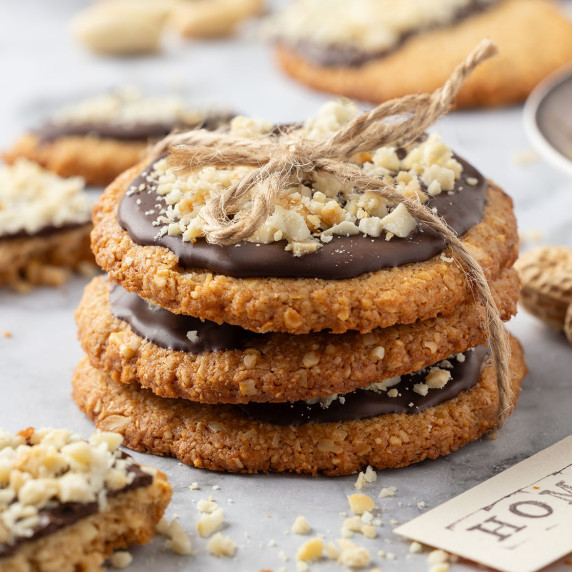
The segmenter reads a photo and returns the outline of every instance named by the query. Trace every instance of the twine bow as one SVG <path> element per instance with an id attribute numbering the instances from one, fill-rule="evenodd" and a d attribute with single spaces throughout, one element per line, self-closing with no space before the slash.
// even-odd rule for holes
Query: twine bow
<path id="1" fill-rule="evenodd" d="M 447 224 L 424 205 L 399 193 L 390 180 L 368 176 L 350 160 L 356 154 L 392 144 L 406 145 L 418 139 L 433 122 L 450 111 L 456 95 L 466 79 L 477 65 L 496 54 L 496 47 L 490 40 L 483 40 L 461 64 L 457 66 L 446 83 L 431 94 L 410 95 L 384 103 L 357 117 L 325 140 L 315 141 L 286 130 L 282 135 L 257 139 L 236 138 L 224 133 L 197 131 L 170 135 L 155 148 L 155 155 L 169 149 L 169 164 L 179 171 L 193 171 L 208 166 L 225 168 L 236 165 L 255 167 L 244 178 L 210 199 L 202 214 L 207 241 L 222 245 L 234 244 L 252 235 L 272 213 L 280 193 L 316 172 L 326 173 L 356 188 L 378 192 L 392 204 L 401 204 L 426 227 L 435 230 L 443 239 L 465 271 L 469 282 L 485 307 L 491 354 L 497 373 L 499 398 L 498 427 L 502 426 L 512 409 L 513 394 L 509 374 L 510 344 L 482 268 Z M 250 193 L 251 207 L 245 211 L 240 199 Z"/>

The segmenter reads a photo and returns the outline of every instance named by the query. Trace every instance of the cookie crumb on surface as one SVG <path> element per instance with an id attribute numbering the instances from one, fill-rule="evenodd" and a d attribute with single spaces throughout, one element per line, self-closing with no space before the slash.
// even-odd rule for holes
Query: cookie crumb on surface
<path id="1" fill-rule="evenodd" d="M 217 508 L 210 512 L 203 512 L 197 522 L 197 531 L 202 538 L 206 538 L 221 528 L 224 518 L 224 512 L 222 508 Z"/>
<path id="2" fill-rule="evenodd" d="M 365 485 L 367 483 L 375 482 L 377 479 L 377 474 L 373 468 L 369 464 L 364 472 L 360 472 L 356 481 L 354 485 L 356 489 L 361 490 Z"/>
<path id="3" fill-rule="evenodd" d="M 449 564 L 447 563 L 441 563 L 439 564 L 431 565 L 429 571 L 430 572 L 448 572 L 450 568 Z"/>
<path id="4" fill-rule="evenodd" d="M 112 567 L 118 569 L 122 569 L 127 567 L 133 562 L 133 558 L 129 552 L 125 551 L 117 551 L 112 554 L 109 560 Z"/>
<path id="5" fill-rule="evenodd" d="M 315 560 L 321 557 L 323 552 L 324 547 L 322 538 L 318 537 L 315 537 L 304 542 L 298 550 L 296 556 L 297 560 L 302 561 L 310 561 Z"/>
<path id="6" fill-rule="evenodd" d="M 397 489 L 396 487 L 392 486 L 388 487 L 385 487 L 381 489 L 379 494 L 378 497 L 380 498 L 384 498 L 393 497 L 396 495 Z"/>
<path id="7" fill-rule="evenodd" d="M 356 493 L 348 496 L 348 501 L 351 509 L 354 514 L 358 515 L 362 515 L 364 512 L 373 510 L 376 506 L 374 501 L 369 496 L 360 493 Z"/>
<path id="8" fill-rule="evenodd" d="M 212 554 L 216 556 L 224 556 L 229 557 L 234 555 L 236 551 L 236 545 L 230 538 L 223 535 L 219 532 L 215 533 L 207 544 L 207 550 Z"/>
<path id="9" fill-rule="evenodd" d="M 190 539 L 180 524 L 174 519 L 170 523 L 164 518 L 162 518 L 157 525 L 155 529 L 157 533 L 167 537 L 164 545 L 165 549 L 170 550 L 175 553 L 181 555 L 188 555 L 192 554 L 192 548 Z"/>
<path id="10" fill-rule="evenodd" d="M 430 564 L 440 564 L 448 562 L 450 558 L 450 556 L 446 551 L 439 549 L 430 552 L 427 557 L 427 562 Z"/>
<path id="11" fill-rule="evenodd" d="M 366 548 L 359 546 L 352 546 L 342 550 L 337 560 L 340 563 L 353 569 L 360 568 L 364 568 L 368 566 L 371 560 L 369 552 Z"/>
<path id="12" fill-rule="evenodd" d="M 189 487 L 190 490 L 199 490 L 200 488 L 198 483 L 197 482 L 193 482 Z"/>
<path id="13" fill-rule="evenodd" d="M 423 551 L 423 547 L 422 544 L 416 541 L 413 541 L 410 545 L 409 551 L 412 553 L 420 553 Z"/>
<path id="14" fill-rule="evenodd" d="M 310 533 L 312 529 L 310 525 L 304 516 L 298 516 L 295 520 L 294 524 L 292 525 L 291 529 L 295 534 L 302 535 Z"/>

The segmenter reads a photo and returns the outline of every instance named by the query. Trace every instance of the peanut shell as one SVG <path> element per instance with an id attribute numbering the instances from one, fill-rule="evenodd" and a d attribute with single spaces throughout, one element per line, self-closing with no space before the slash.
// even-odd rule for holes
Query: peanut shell
<path id="1" fill-rule="evenodd" d="M 515 265 L 521 280 L 521 291 L 520 304 L 529 312 L 560 331 L 564 328 L 565 318 L 569 305 L 572 304 L 572 249 L 558 246 L 551 246 L 536 249 L 522 255 Z"/>

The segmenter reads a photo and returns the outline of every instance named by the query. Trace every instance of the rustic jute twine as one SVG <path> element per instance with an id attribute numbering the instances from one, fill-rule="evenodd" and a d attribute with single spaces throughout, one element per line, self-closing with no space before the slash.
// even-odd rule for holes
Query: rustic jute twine
<path id="1" fill-rule="evenodd" d="M 325 140 L 317 141 L 305 138 L 294 131 L 256 139 L 235 138 L 228 134 L 201 130 L 168 136 L 154 149 L 154 153 L 164 153 L 168 148 L 170 167 L 185 172 L 209 166 L 224 168 L 237 165 L 255 167 L 244 178 L 210 199 L 203 213 L 205 235 L 209 242 L 222 245 L 234 244 L 252 235 L 273 212 L 277 197 L 286 189 L 306 179 L 313 172 L 328 173 L 340 181 L 362 190 L 376 191 L 394 205 L 401 204 L 426 227 L 437 232 L 451 250 L 455 259 L 462 267 L 473 290 L 483 303 L 486 312 L 490 353 L 497 373 L 499 398 L 498 427 L 502 426 L 512 409 L 513 395 L 509 373 L 510 345 L 497 308 L 481 266 L 445 222 L 422 203 L 407 198 L 397 191 L 390 179 L 380 179 L 366 175 L 351 159 L 355 154 L 391 144 L 406 145 L 420 137 L 431 124 L 450 111 L 457 93 L 475 67 L 496 53 L 496 45 L 485 39 L 453 72 L 445 84 L 431 94 L 416 94 L 389 101 L 357 117 Z M 239 204 L 247 193 L 250 197 L 251 206 L 247 211 Z"/>

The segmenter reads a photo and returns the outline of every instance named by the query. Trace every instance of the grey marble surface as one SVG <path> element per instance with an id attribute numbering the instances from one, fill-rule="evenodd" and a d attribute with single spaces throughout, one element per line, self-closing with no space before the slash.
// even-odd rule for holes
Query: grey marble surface
<path id="1" fill-rule="evenodd" d="M 195 102 L 228 104 L 244 113 L 279 121 L 293 121 L 313 113 L 327 97 L 295 85 L 273 67 L 269 50 L 247 34 L 239 40 L 171 45 L 164 55 L 137 59 L 108 59 L 91 56 L 71 41 L 66 26 L 71 14 L 87 3 L 67 1 L 0 0 L 0 148 L 5 148 L 25 129 L 58 105 L 77 96 L 131 83 L 156 92 L 176 90 Z M 165 470 L 174 486 L 174 499 L 167 516 L 178 515 L 184 528 L 190 532 L 196 553 L 191 559 L 162 552 L 162 540 L 134 550 L 133 570 L 226 570 L 295 569 L 294 553 L 305 538 L 286 533 L 297 515 L 305 514 L 316 532 L 330 539 L 338 538 L 347 494 L 354 492 L 354 478 L 314 478 L 283 475 L 238 476 L 211 473 L 186 467 L 174 460 L 135 455 L 139 459 Z M 409 544 L 392 534 L 392 519 L 403 523 L 419 514 L 418 501 L 433 507 L 572 433 L 572 350 L 563 339 L 523 312 L 508 325 L 524 345 L 530 372 L 525 381 L 518 408 L 496 440 L 480 440 L 447 457 L 403 469 L 379 472 L 378 480 L 363 491 L 376 497 L 381 486 L 397 486 L 397 497 L 379 500 L 383 525 L 376 540 L 357 539 L 374 554 L 373 565 L 385 570 L 427 570 L 425 555 L 406 556 Z M 14 431 L 30 425 L 68 427 L 87 436 L 93 428 L 70 398 L 70 377 L 81 354 L 76 338 L 73 314 L 86 281 L 78 277 L 59 289 L 40 288 L 25 297 L 0 289 L 0 332 L 11 331 L 12 338 L 0 337 L 0 426 Z M 572 245 L 572 182 L 540 160 L 522 166 L 516 159 L 530 148 L 522 127 L 521 106 L 503 110 L 455 112 L 434 126 L 453 147 L 514 197 L 524 248 L 542 244 Z M 235 559 L 216 559 L 206 555 L 205 542 L 194 533 L 198 512 L 194 503 L 211 495 L 224 507 L 227 525 L 224 531 L 239 545 Z M 340 569 L 325 561 L 312 566 L 312 570 Z M 375 556 L 379 549 L 396 554 L 394 561 Z M 291 558 L 284 563 L 277 554 L 283 549 Z M 474 570 L 471 566 L 458 564 L 452 570 Z M 188 490 L 190 482 L 198 482 L 201 490 Z"/>

